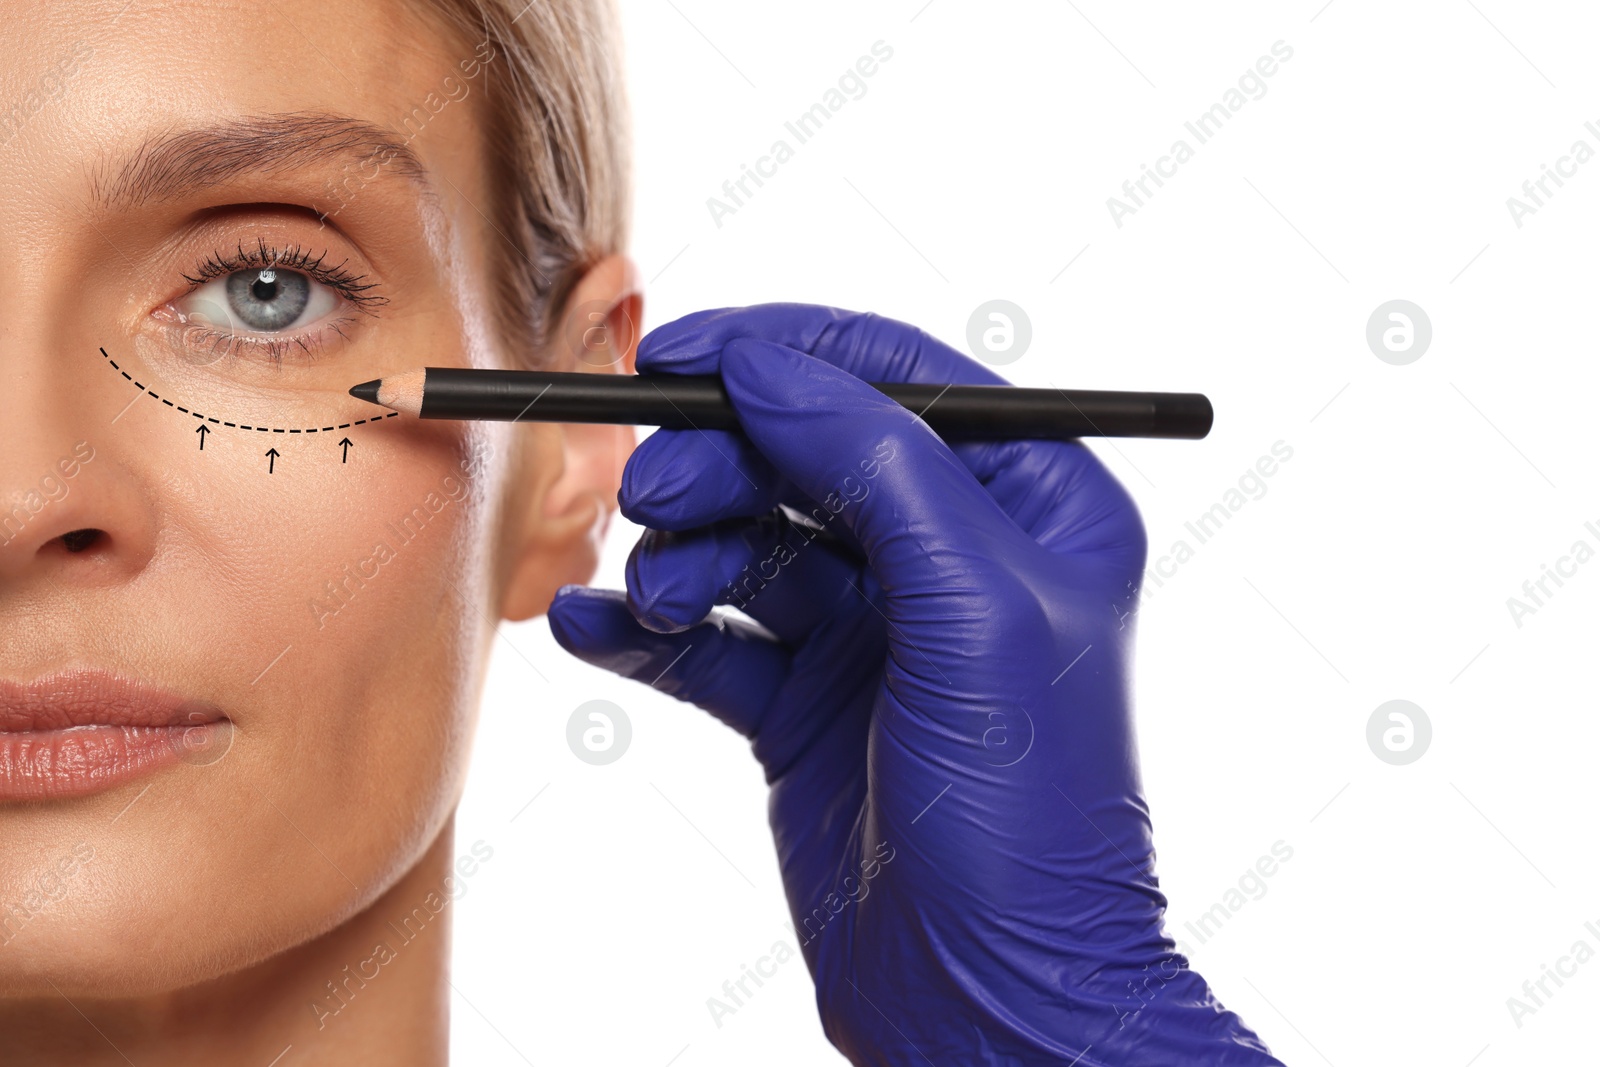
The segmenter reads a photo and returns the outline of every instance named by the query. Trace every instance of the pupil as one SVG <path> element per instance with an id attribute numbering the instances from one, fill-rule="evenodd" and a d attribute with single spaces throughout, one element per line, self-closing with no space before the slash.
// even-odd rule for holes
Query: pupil
<path id="1" fill-rule="evenodd" d="M 274 271 L 262 271 L 251 286 L 252 296 L 263 302 L 269 302 L 276 298 L 278 288 Z"/>

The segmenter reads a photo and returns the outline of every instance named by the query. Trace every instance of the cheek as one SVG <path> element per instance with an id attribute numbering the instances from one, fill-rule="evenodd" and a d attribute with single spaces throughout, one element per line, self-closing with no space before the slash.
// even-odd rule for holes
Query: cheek
<path id="1" fill-rule="evenodd" d="M 160 547 L 139 584 L 148 586 L 151 630 L 162 635 L 145 653 L 174 684 L 222 707 L 236 724 L 231 746 L 219 761 L 159 778 L 102 849 L 98 871 L 112 878 L 150 869 L 143 858 L 156 853 L 177 860 L 180 876 L 156 895 L 204 893 L 206 909 L 151 907 L 128 934 L 167 945 L 163 963 L 185 979 L 234 966 L 330 928 L 381 894 L 420 857 L 455 804 L 467 764 L 484 650 L 492 632 L 487 583 L 497 467 L 476 427 L 395 421 L 356 435 L 346 463 L 328 441 L 289 441 L 270 476 L 254 439 L 214 439 L 202 454 L 185 446 L 144 452 L 161 467 Z"/>
<path id="2" fill-rule="evenodd" d="M 330 440 L 287 441 L 271 475 L 256 456 L 230 457 L 225 475 L 198 475 L 176 497 L 170 522 L 174 552 L 186 555 L 176 575 L 207 576 L 213 588 L 227 589 L 232 607 L 209 642 L 214 663 L 225 663 L 242 743 L 257 743 L 285 776 L 304 777 L 309 790 L 330 803 L 371 793 L 372 773 L 382 772 L 395 804 L 432 791 L 418 779 L 444 779 L 462 760 L 485 621 L 488 534 L 494 520 L 473 459 L 480 444 L 469 427 L 397 421 L 352 434 L 348 456 Z"/>

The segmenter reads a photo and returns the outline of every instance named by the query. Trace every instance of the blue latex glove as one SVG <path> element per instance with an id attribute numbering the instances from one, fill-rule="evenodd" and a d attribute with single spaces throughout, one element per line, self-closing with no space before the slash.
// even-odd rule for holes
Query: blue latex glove
<path id="1" fill-rule="evenodd" d="M 701 312 L 655 330 L 640 344 L 640 373 L 721 373 L 745 432 L 657 431 L 630 458 L 619 498 L 623 515 L 648 528 L 629 561 L 626 594 L 568 586 L 548 612 L 555 638 L 574 655 L 698 704 L 749 738 L 770 782 L 770 816 L 785 886 L 828 1038 L 856 1064 L 1260 1065 L 1278 1063 L 1237 1016 L 1221 1007 L 1164 933 L 1148 811 L 1141 793 L 1130 707 L 1131 613 L 1147 550 L 1141 520 L 1127 492 L 1081 443 L 1029 441 L 949 445 L 864 381 L 1003 383 L 993 372 L 910 326 L 882 318 L 796 304 Z M 733 603 L 777 637 L 708 612 Z"/>

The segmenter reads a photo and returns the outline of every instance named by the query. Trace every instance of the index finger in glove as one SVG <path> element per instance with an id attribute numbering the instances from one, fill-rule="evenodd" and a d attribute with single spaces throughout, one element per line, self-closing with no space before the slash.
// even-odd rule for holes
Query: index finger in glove
<path id="1" fill-rule="evenodd" d="M 639 373 L 709 374 L 718 372 L 721 349 L 731 341 L 743 339 L 765 340 L 811 355 L 865 381 L 1007 385 L 1001 376 L 914 326 L 874 314 L 803 304 L 769 304 L 698 312 L 656 328 L 640 344 L 636 360 Z"/>
<path id="2" fill-rule="evenodd" d="M 976 384 L 1007 384 L 998 375 L 913 326 L 876 315 L 803 304 L 772 304 L 696 312 L 655 329 L 640 343 L 637 362 L 640 373 L 720 374 L 724 346 L 736 340 L 763 340 L 812 355 L 862 380 Z M 804 497 L 738 435 L 719 431 L 659 431 L 642 442 L 628 462 L 620 501 L 624 515 L 634 522 L 659 529 L 682 530 L 728 518 L 758 516 L 780 503 L 801 506 Z M 962 460 L 974 470 L 995 465 L 988 457 L 994 445 L 971 443 L 958 446 Z"/>

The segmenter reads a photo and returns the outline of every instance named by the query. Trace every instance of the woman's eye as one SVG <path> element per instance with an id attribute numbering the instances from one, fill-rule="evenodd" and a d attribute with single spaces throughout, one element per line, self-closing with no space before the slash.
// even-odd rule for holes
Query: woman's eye
<path id="1" fill-rule="evenodd" d="M 186 321 L 222 329 L 269 333 L 290 331 L 313 323 L 335 310 L 340 299 L 333 289 L 299 272 L 277 268 L 249 268 L 212 279 L 172 305 Z"/>

